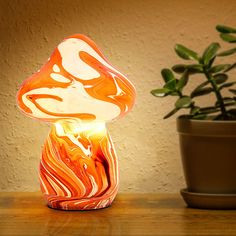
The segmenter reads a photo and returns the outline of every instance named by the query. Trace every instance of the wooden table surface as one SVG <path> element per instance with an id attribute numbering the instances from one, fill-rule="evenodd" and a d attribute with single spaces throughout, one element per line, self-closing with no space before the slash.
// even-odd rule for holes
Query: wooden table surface
<path id="1" fill-rule="evenodd" d="M 112 235 L 122 235 L 126 236 L 133 235 L 142 235 L 146 236 L 151 235 L 159 235 L 163 236 L 168 235 L 192 235 L 203 235 L 207 236 L 214 235 L 223 235 L 225 236 L 236 235 L 236 211 L 204 210 L 186 208 L 184 203 L 178 194 L 119 194 L 111 207 L 105 209 L 92 211 L 65 211 L 53 210 L 46 207 L 40 193 L 0 193 L 0 235 L 22 236 L 33 235 L 40 235 L 44 236 L 51 235 L 63 236 L 72 235 L 97 235 L 101 236 Z"/>

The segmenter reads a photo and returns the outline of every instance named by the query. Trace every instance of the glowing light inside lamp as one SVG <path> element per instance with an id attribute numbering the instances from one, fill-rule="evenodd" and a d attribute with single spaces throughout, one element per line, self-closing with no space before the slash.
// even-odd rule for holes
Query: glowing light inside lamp
<path id="1" fill-rule="evenodd" d="M 40 166 L 40 182 L 41 188 L 48 205 L 53 208 L 68 210 L 82 210 L 103 208 L 110 205 L 116 196 L 118 188 L 118 163 L 112 141 L 104 123 L 122 117 L 132 109 L 135 98 L 135 89 L 128 79 L 110 64 L 92 40 L 83 35 L 74 35 L 65 39 L 60 43 L 44 66 L 24 82 L 18 91 L 17 98 L 18 105 L 23 113 L 33 118 L 52 123 L 51 130 L 44 146 Z"/>
<path id="2" fill-rule="evenodd" d="M 106 130 L 105 123 L 103 122 L 96 122 L 82 123 L 78 122 L 75 120 L 64 120 L 56 122 L 53 124 L 55 125 L 57 134 L 62 136 L 63 135 L 67 134 L 68 135 L 78 135 L 82 133 L 86 133 L 89 135 L 103 135 Z"/>

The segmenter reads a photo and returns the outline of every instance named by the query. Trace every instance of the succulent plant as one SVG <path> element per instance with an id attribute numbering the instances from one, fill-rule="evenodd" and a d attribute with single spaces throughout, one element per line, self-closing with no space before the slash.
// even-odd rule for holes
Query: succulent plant
<path id="1" fill-rule="evenodd" d="M 216 58 L 225 57 L 235 54 L 236 56 L 236 47 L 226 50 L 220 50 L 221 46 L 218 42 L 213 42 L 207 47 L 201 55 L 190 49 L 180 44 L 175 44 L 175 52 L 181 59 L 192 61 L 188 64 L 180 64 L 174 65 L 171 69 L 165 68 L 160 71 L 165 84 L 162 88 L 152 90 L 151 94 L 157 97 L 165 97 L 169 95 L 178 97 L 174 107 L 169 113 L 164 116 L 164 119 L 168 118 L 177 112 L 182 109 L 188 109 L 189 113 L 186 117 L 193 119 L 204 119 L 227 120 L 236 120 L 236 90 L 233 86 L 236 84 L 236 80 L 228 82 L 229 77 L 228 72 L 231 70 L 236 69 L 236 57 L 234 61 L 228 64 L 215 64 Z M 221 25 L 217 25 L 216 30 L 220 33 L 220 37 L 222 40 L 232 44 L 236 42 L 236 28 Z M 190 94 L 186 94 L 184 90 L 191 76 L 196 74 L 203 75 L 206 80 L 198 85 Z M 196 104 L 196 97 L 208 95 L 214 93 L 216 100 L 212 106 L 202 107 Z M 225 92 L 228 89 L 233 96 L 224 96 Z"/>

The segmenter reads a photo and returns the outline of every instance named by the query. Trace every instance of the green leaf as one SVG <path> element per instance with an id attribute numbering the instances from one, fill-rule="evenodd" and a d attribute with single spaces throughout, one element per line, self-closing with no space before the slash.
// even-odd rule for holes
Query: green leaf
<path id="1" fill-rule="evenodd" d="M 233 64 L 228 66 L 224 71 L 225 72 L 227 72 L 235 68 L 236 68 L 236 63 Z"/>
<path id="2" fill-rule="evenodd" d="M 229 89 L 229 91 L 235 95 L 236 95 L 236 89 Z"/>
<path id="3" fill-rule="evenodd" d="M 193 105 L 193 102 L 190 97 L 186 96 L 181 98 L 180 98 L 176 101 L 175 106 L 175 107 L 179 109 L 182 108 L 187 108 L 191 106 L 192 103 Z"/>
<path id="4" fill-rule="evenodd" d="M 227 72 L 226 71 L 232 66 L 229 64 L 222 64 L 214 66 L 208 71 L 211 73 L 217 73 L 221 71 Z"/>
<path id="5" fill-rule="evenodd" d="M 234 28 L 222 25 L 217 25 L 216 28 L 217 31 L 223 33 L 236 33 L 236 29 Z"/>
<path id="6" fill-rule="evenodd" d="M 203 71 L 203 69 L 202 65 L 196 64 L 187 65 L 181 64 L 176 64 L 178 65 L 174 65 L 172 68 L 173 71 L 179 74 L 185 73 L 183 72 L 187 69 L 189 74 L 200 73 L 204 72 Z"/>
<path id="7" fill-rule="evenodd" d="M 194 92 L 199 90 L 200 89 L 201 89 L 210 83 L 209 81 L 204 81 L 204 82 L 197 86 L 193 91 Z"/>
<path id="8" fill-rule="evenodd" d="M 198 115 L 194 115 L 192 118 L 192 119 L 199 120 L 203 120 L 207 118 L 207 114 L 196 114 Z"/>
<path id="9" fill-rule="evenodd" d="M 205 50 L 202 57 L 203 63 L 206 65 L 208 65 L 211 59 L 215 57 L 217 52 L 218 51 L 220 47 L 219 43 L 211 43 Z"/>
<path id="10" fill-rule="evenodd" d="M 198 64 L 193 64 L 191 65 L 187 65 L 188 73 L 192 74 L 197 73 L 202 73 L 203 71 L 203 66 Z"/>
<path id="11" fill-rule="evenodd" d="M 221 84 L 227 81 L 228 77 L 228 75 L 223 73 L 218 73 L 220 74 L 215 74 L 213 77 L 215 81 L 217 84 Z"/>
<path id="12" fill-rule="evenodd" d="M 175 96 L 179 96 L 179 93 L 175 91 L 170 92 L 168 95 Z"/>
<path id="13" fill-rule="evenodd" d="M 236 84 L 236 82 L 227 82 L 229 83 L 225 83 L 220 86 L 219 89 L 220 90 L 227 87 L 231 87 L 232 85 Z"/>
<path id="14" fill-rule="evenodd" d="M 236 41 L 236 36 L 229 34 L 225 33 L 221 33 L 220 36 L 224 41 L 231 43 L 235 43 Z"/>
<path id="15" fill-rule="evenodd" d="M 166 88 L 172 91 L 175 90 L 176 86 L 176 79 L 175 79 L 168 81 L 164 86 L 164 88 Z"/>
<path id="16" fill-rule="evenodd" d="M 166 119 L 175 114 L 179 109 L 177 108 L 175 108 L 167 114 L 165 115 L 163 119 Z"/>
<path id="17" fill-rule="evenodd" d="M 187 60 L 192 59 L 199 61 L 197 60 L 199 59 L 197 53 L 191 50 L 180 44 L 176 44 L 175 49 L 175 51 L 179 57 L 180 57 Z"/>
<path id="18" fill-rule="evenodd" d="M 228 56 L 233 54 L 236 53 L 236 48 L 233 48 L 222 52 L 218 54 L 216 55 L 220 57 L 224 56 Z"/>
<path id="19" fill-rule="evenodd" d="M 209 62 L 207 67 L 209 68 L 212 67 L 213 64 L 216 58 L 216 56 L 214 56 Z"/>
<path id="20" fill-rule="evenodd" d="M 174 79 L 175 79 L 173 74 L 171 70 L 169 69 L 165 69 L 167 68 L 163 69 L 162 68 L 161 73 L 163 78 L 166 83 L 169 81 L 173 80 Z"/>
<path id="21" fill-rule="evenodd" d="M 167 94 L 171 91 L 170 90 L 166 88 L 163 88 L 159 89 L 155 89 L 151 91 L 151 94 L 157 97 L 163 97 L 167 95 L 169 95 Z"/>
<path id="22" fill-rule="evenodd" d="M 210 93 L 214 90 L 210 87 L 206 87 L 206 88 L 195 89 L 191 94 L 191 98 L 193 98 L 199 96 L 205 95 Z"/>
<path id="23" fill-rule="evenodd" d="M 186 86 L 187 82 L 188 84 L 189 76 L 187 68 L 179 80 L 177 84 L 176 89 L 182 91 L 182 89 Z"/>
<path id="24" fill-rule="evenodd" d="M 234 98 L 228 97 L 224 97 L 223 100 L 224 105 L 227 106 L 231 105 L 235 105 L 235 101 Z M 219 109 L 220 105 L 219 100 L 218 102 L 217 100 L 215 104 Z"/>
<path id="25" fill-rule="evenodd" d="M 180 64 L 176 64 L 178 65 L 174 65 L 172 68 L 173 71 L 179 74 L 182 74 L 185 70 L 187 66 L 188 65 Z"/>
<path id="26" fill-rule="evenodd" d="M 200 109 L 200 107 L 199 107 L 195 106 L 197 107 L 192 108 L 190 112 L 191 115 L 197 115 L 195 114 L 199 113 Z"/>
<path id="27" fill-rule="evenodd" d="M 235 116 L 236 114 L 236 109 L 232 109 L 228 111 L 230 113 Z"/>
<path id="28" fill-rule="evenodd" d="M 220 111 L 220 109 L 216 107 L 211 106 L 213 107 L 209 107 L 201 108 L 200 111 L 201 113 L 206 114 L 215 113 Z"/>

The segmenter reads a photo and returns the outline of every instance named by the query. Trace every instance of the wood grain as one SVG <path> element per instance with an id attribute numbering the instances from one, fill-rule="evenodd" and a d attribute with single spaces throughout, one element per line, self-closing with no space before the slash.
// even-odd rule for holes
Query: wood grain
<path id="1" fill-rule="evenodd" d="M 175 194 L 119 194 L 110 208 L 93 211 L 62 211 L 50 209 L 46 207 L 41 195 L 41 193 L 0 193 L 0 235 L 15 235 L 19 236 L 36 235 L 41 235 L 45 236 L 50 235 L 59 235 L 63 236 L 72 235 L 97 235 L 101 236 L 112 235 L 122 235 L 126 236 L 133 235 L 145 235 L 143 236 L 153 235 L 157 236 L 176 235 L 182 236 L 187 235 L 203 235 L 207 236 L 214 235 L 226 235 L 224 236 L 236 235 L 236 211 L 212 211 L 186 208 L 184 203 L 179 195 Z"/>

